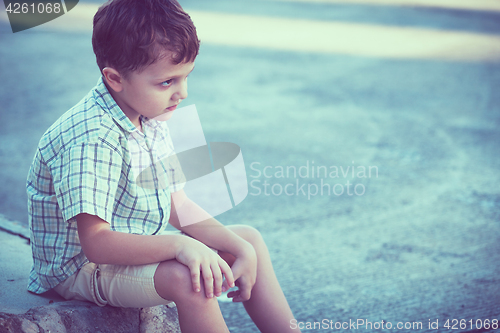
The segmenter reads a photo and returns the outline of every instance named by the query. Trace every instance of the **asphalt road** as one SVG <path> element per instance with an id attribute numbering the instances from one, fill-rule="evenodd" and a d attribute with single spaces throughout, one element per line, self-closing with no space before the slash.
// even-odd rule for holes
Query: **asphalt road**
<path id="1" fill-rule="evenodd" d="M 244 223 L 257 227 L 267 240 L 275 268 L 298 322 L 344 322 L 364 320 L 376 325 L 372 330 L 361 324 L 360 331 L 394 331 L 398 323 L 422 323 L 421 329 L 403 329 L 399 331 L 452 332 L 453 319 L 466 319 L 466 331 L 475 331 L 477 320 L 500 320 L 500 189 L 500 94 L 500 61 L 490 49 L 476 49 L 468 61 L 472 46 L 446 48 L 428 57 L 426 40 L 414 39 L 425 56 L 398 57 L 386 49 L 381 57 L 365 53 L 299 50 L 204 42 L 190 80 L 190 95 L 184 104 L 196 104 L 207 141 L 235 142 L 242 148 L 249 184 L 249 196 L 235 208 L 219 217 L 225 224 Z M 51 123 L 82 98 L 95 83 L 99 74 L 90 45 L 90 31 L 50 31 L 35 29 L 13 34 L 7 24 L 0 22 L 0 182 L 0 214 L 22 223 L 27 222 L 25 180 L 38 140 Z M 451 9 L 300 2 L 244 1 L 180 1 L 188 10 L 320 22 L 378 25 L 398 32 L 407 29 L 427 29 L 431 34 L 454 33 L 460 38 L 498 37 L 500 33 L 500 12 Z M 239 304 L 220 303 L 232 332 L 256 332 Z M 336 43 L 335 37 L 317 43 Z M 457 55 L 464 55 L 460 61 L 451 59 Z M 384 330 L 376 324 L 385 321 Z M 449 318 L 450 330 L 444 327 Z"/>

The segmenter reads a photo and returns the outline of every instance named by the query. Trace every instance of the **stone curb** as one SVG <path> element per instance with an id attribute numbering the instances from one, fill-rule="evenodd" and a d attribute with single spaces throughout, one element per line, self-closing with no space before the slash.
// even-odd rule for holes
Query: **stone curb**
<path id="1" fill-rule="evenodd" d="M 16 235 L 28 240 L 29 242 L 30 238 L 30 232 L 28 228 L 21 223 L 14 221 L 10 220 L 7 218 L 2 214 L 0 214 L 0 231 L 4 231 L 14 235 Z"/>
<path id="2" fill-rule="evenodd" d="M 0 333 L 81 333 L 85 332 L 94 333 L 139 333 L 180 332 L 177 310 L 174 303 L 166 305 L 140 309 L 136 308 L 117 308 L 109 306 L 101 307 L 89 302 L 48 300 L 49 305 L 41 304 L 36 296 L 27 296 L 22 293 L 14 293 L 9 297 L 5 297 L 14 288 L 25 288 L 24 282 L 11 285 L 12 281 L 17 281 L 19 273 L 16 269 L 28 268 L 29 263 L 22 260 L 24 255 L 32 254 L 29 246 L 15 241 L 17 237 L 7 238 L 2 239 L 14 241 L 6 243 L 7 248 L 2 260 L 12 261 L 20 260 L 21 265 L 2 265 L 0 286 L 4 289 L 0 296 L 4 295 L 2 302 L 19 302 L 22 306 L 13 307 L 14 311 L 27 305 L 28 311 L 22 314 L 16 313 L 0 312 Z M 29 229 L 19 222 L 11 221 L 0 213 L 0 232 L 5 231 L 10 234 L 29 240 Z M 5 271 L 16 270 L 13 274 L 2 275 Z M 3 307 L 3 309 L 12 310 L 8 307 Z"/>
<path id="3" fill-rule="evenodd" d="M 138 309 L 130 308 L 117 308 L 109 306 L 99 307 L 89 302 L 67 301 L 30 309 L 24 314 L 17 314 L 0 313 L 0 333 L 127 333 L 157 333 L 161 332 L 170 333 L 180 333 L 177 310 L 175 306 L 167 306 L 163 305 L 149 308 Z"/>

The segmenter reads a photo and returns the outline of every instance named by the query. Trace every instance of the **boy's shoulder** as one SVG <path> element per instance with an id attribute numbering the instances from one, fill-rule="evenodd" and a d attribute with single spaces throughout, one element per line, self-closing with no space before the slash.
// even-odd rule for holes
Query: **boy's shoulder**
<path id="1" fill-rule="evenodd" d="M 111 149 L 119 151 L 121 146 L 120 142 L 123 140 L 124 133 L 120 126 L 130 126 L 125 120 L 126 116 L 121 111 L 109 93 L 101 78 L 100 78 L 96 86 L 92 88 L 88 94 L 74 106 L 58 118 L 47 130 L 42 137 L 39 143 L 38 148 L 45 160 L 49 159 L 51 160 L 71 147 L 94 144 L 107 146 Z"/>

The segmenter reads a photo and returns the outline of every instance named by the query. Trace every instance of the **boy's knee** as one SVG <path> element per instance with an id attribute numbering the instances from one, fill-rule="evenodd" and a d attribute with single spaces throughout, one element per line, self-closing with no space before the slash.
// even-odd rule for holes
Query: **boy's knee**
<path id="1" fill-rule="evenodd" d="M 155 274 L 155 286 L 157 291 L 160 296 L 166 299 L 175 301 L 176 303 L 183 302 L 203 302 L 206 298 L 203 283 L 201 283 L 201 288 L 200 292 L 194 292 L 192 282 L 191 273 L 188 267 L 174 260 L 168 260 L 170 261 L 165 261 L 159 264 Z"/>
<path id="2" fill-rule="evenodd" d="M 181 264 L 175 260 L 170 260 L 159 263 L 154 276 L 155 283 L 155 287 L 159 295 L 164 298 L 176 301 L 182 292 L 187 290 L 191 286 L 187 283 L 191 281 L 189 269 L 185 265 Z"/>
<path id="3" fill-rule="evenodd" d="M 259 247 L 260 246 L 265 245 L 265 243 L 261 234 L 256 228 L 246 225 L 238 225 L 234 227 L 237 229 L 237 234 L 255 247 Z"/>
<path id="4" fill-rule="evenodd" d="M 160 263 L 158 269 L 162 270 L 162 274 L 166 275 L 166 280 L 170 283 L 174 285 L 179 286 L 183 284 L 188 277 L 187 281 L 190 281 L 189 277 L 190 273 L 189 269 L 184 265 L 174 260 L 170 260 L 172 261 L 164 262 Z"/>

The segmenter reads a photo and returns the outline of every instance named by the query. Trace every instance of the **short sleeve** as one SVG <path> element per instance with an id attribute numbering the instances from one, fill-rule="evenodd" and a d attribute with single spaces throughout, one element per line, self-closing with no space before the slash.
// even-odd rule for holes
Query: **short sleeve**
<path id="1" fill-rule="evenodd" d="M 118 183 L 121 173 L 122 159 L 119 153 L 111 148 L 101 143 L 76 145 L 72 147 L 62 153 L 58 160 L 52 167 L 52 173 L 54 177 L 54 186 L 58 203 L 65 221 L 67 221 L 81 213 L 95 215 L 110 223 L 113 212 Z"/>

